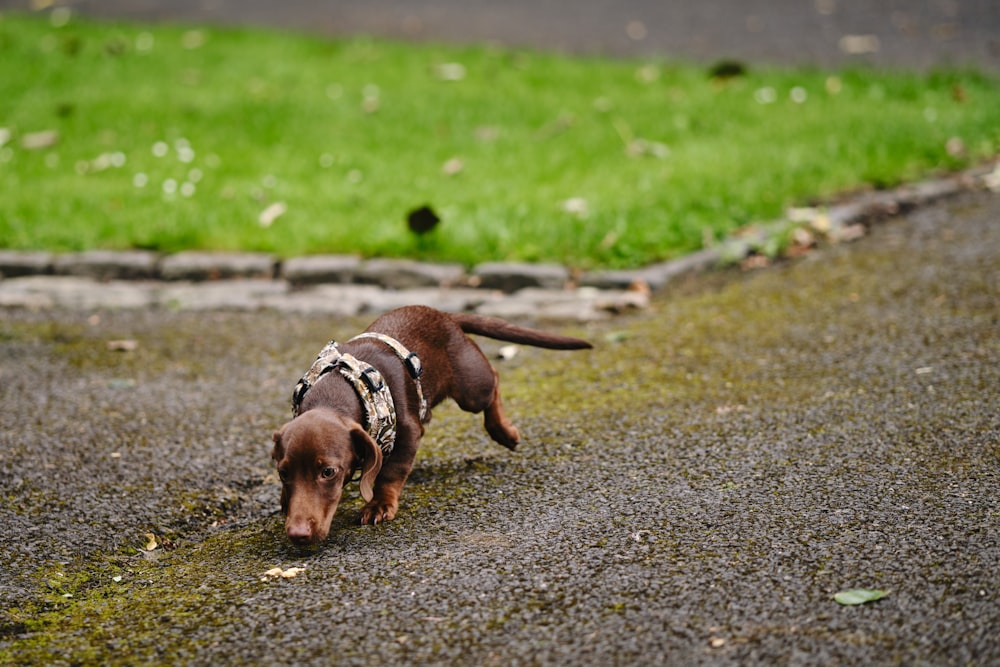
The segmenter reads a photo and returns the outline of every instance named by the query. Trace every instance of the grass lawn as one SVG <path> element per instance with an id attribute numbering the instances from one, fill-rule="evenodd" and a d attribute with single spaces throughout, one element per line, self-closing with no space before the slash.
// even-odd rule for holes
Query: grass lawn
<path id="1" fill-rule="evenodd" d="M 754 67 L 728 80 L 713 79 L 705 68 L 667 60 L 620 60 L 574 57 L 486 46 L 413 45 L 363 38 L 335 40 L 258 30 L 95 23 L 58 10 L 51 14 L 0 15 L 0 248 L 65 250 L 112 248 L 259 250 L 284 255 L 340 252 L 470 263 L 498 259 L 551 261 L 584 268 L 637 266 L 695 249 L 751 222 L 779 218 L 787 206 L 830 199 L 846 189 L 894 184 L 962 166 L 1000 152 L 1000 83 L 993 77 L 965 70 L 924 74 L 856 69 L 832 71 Z M 406 227 L 407 212 L 427 203 L 443 220 L 432 233 L 417 238 Z"/>

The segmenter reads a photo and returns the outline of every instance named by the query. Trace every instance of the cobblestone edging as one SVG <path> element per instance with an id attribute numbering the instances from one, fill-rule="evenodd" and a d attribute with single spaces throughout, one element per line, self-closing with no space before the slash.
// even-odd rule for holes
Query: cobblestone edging
<path id="1" fill-rule="evenodd" d="M 560 265 L 495 262 L 481 264 L 469 271 L 457 264 L 434 264 L 401 259 L 369 259 L 337 255 L 297 257 L 281 261 L 270 254 L 183 252 L 167 256 L 145 251 L 93 251 L 65 254 L 0 250 L 0 307 L 49 308 L 79 308 L 272 309 L 293 313 L 326 313 L 345 316 L 368 312 L 381 312 L 405 304 L 421 303 L 452 311 L 468 310 L 505 317 L 538 317 L 579 320 L 595 319 L 648 306 L 650 294 L 687 275 L 760 256 L 772 238 L 798 231 L 800 244 L 849 241 L 864 235 L 865 225 L 967 189 L 983 187 L 1000 190 L 1000 165 L 882 192 L 865 193 L 848 202 L 823 209 L 799 209 L 790 213 L 789 219 L 755 227 L 711 248 L 678 259 L 628 271 L 595 271 L 575 275 Z"/>

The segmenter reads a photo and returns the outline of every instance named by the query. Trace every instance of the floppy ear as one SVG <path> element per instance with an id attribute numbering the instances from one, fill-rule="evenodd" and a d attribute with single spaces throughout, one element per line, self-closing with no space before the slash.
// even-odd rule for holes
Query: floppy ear
<path id="1" fill-rule="evenodd" d="M 279 462 L 284 456 L 284 448 L 281 442 L 282 435 L 285 427 L 284 425 L 282 428 L 273 432 L 272 439 L 274 444 L 271 453 L 271 457 L 275 462 Z"/>
<path id="2" fill-rule="evenodd" d="M 271 454 L 272 459 L 276 463 L 280 462 L 284 455 L 284 447 L 281 441 L 282 435 L 285 427 L 283 426 L 281 429 L 274 431 L 272 437 L 274 444 Z M 280 505 L 282 513 L 287 514 L 288 508 L 288 490 L 287 485 L 282 484 L 280 499 Z"/>
<path id="3" fill-rule="evenodd" d="M 381 450 L 371 437 L 359 426 L 351 428 L 351 436 L 356 456 L 363 461 L 361 478 L 359 483 L 361 495 L 367 503 L 373 499 L 373 484 L 381 469 L 382 463 L 382 454 Z"/>

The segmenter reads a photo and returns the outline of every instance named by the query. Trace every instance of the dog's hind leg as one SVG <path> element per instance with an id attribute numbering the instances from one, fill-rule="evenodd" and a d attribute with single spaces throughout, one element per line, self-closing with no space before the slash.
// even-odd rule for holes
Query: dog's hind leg
<path id="1" fill-rule="evenodd" d="M 484 426 L 493 440 L 514 451 L 520 439 L 518 430 L 505 415 L 500 395 L 498 375 L 494 369 L 478 347 L 470 342 L 455 365 L 455 385 L 452 397 L 463 410 L 474 413 L 484 413 Z"/>
<path id="2" fill-rule="evenodd" d="M 500 396 L 498 382 L 495 386 L 492 400 L 484 411 L 484 421 L 485 427 L 492 439 L 510 450 L 514 450 L 520 439 L 519 431 L 505 415 Z"/>

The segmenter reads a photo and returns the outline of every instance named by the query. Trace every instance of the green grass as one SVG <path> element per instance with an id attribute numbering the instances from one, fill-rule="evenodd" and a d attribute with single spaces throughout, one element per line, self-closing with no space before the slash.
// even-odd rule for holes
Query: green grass
<path id="1" fill-rule="evenodd" d="M 49 16 L 8 14 L 0 17 L 0 129 L 8 138 L 0 150 L 0 248 L 67 250 L 96 248 L 205 249 L 267 251 L 279 254 L 350 253 L 472 263 L 495 259 L 551 261 L 587 268 L 635 266 L 687 252 L 751 222 L 778 218 L 787 206 L 820 200 L 866 185 L 886 186 L 963 166 L 1000 152 L 1000 86 L 993 77 L 970 71 L 919 73 L 750 67 L 748 75 L 714 82 L 703 67 L 670 61 L 581 58 L 501 48 L 403 44 L 364 38 L 334 40 L 247 29 L 217 29 L 51 21 Z M 443 217 L 436 231 L 419 240 L 406 229 L 405 213 L 427 203 Z M 23 148 L 25 134 L 57 130 L 58 144 L 33 150 Z M 268 227 L 258 223 L 261 211 L 280 201 L 287 210 Z M 952 138 L 960 138 L 963 151 L 947 151 Z"/>

